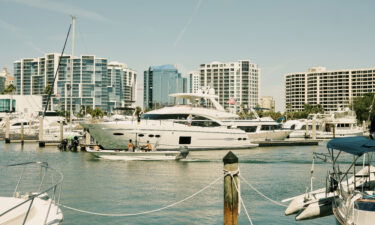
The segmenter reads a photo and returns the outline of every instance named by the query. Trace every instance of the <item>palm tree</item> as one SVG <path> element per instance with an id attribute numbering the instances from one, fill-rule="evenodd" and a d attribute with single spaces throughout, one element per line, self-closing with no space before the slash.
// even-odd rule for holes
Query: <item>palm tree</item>
<path id="1" fill-rule="evenodd" d="M 14 94 L 15 90 L 16 92 L 16 87 L 12 84 L 9 85 L 4 89 L 3 94 Z"/>
<path id="2" fill-rule="evenodd" d="M 48 95 L 52 94 L 52 90 L 53 92 L 52 86 L 48 84 L 45 88 L 44 90 L 44 94 Z"/>
<path id="3" fill-rule="evenodd" d="M 104 116 L 104 112 L 99 108 L 95 108 L 95 109 L 90 112 L 92 113 L 90 113 L 93 118 L 100 118 Z"/>

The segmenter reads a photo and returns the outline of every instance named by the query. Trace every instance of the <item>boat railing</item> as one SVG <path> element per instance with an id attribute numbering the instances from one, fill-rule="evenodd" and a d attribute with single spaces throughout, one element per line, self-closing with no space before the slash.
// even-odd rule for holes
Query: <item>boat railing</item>
<path id="1" fill-rule="evenodd" d="M 59 205 L 61 196 L 62 188 L 63 177 L 63 173 L 49 166 L 47 162 L 22 162 L 24 163 L 19 163 L 2 166 L 0 168 L 23 167 L 22 172 L 19 177 L 15 188 L 13 193 L 13 197 L 21 197 L 25 198 L 25 200 L 5 211 L 0 213 L 0 217 L 1 217 L 7 214 L 29 202 L 30 204 L 27 209 L 25 217 L 24 217 L 22 225 L 26 223 L 30 212 L 34 202 L 35 198 L 42 197 L 46 194 L 50 200 L 47 212 L 44 219 L 44 225 L 47 224 L 47 220 L 49 216 L 52 204 L 53 203 Z M 24 178 L 26 167 L 31 165 L 35 165 L 39 166 L 42 171 L 44 168 L 44 171 L 37 189 L 37 192 L 32 192 L 27 195 L 21 196 L 19 192 L 19 188 Z M 52 184 L 46 187 L 42 190 L 43 185 L 46 185 L 46 175 L 48 170 L 52 171 L 58 175 L 58 179 L 54 178 L 53 173 L 51 176 L 52 180 Z M 59 208 L 57 207 L 57 214 L 59 209 Z M 47 195 L 50 193 L 52 195 Z"/>

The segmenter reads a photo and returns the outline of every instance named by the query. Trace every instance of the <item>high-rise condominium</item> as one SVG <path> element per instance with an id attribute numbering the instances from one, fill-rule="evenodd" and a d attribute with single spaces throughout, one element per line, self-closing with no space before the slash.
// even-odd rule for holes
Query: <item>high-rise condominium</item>
<path id="1" fill-rule="evenodd" d="M 258 104 L 260 71 L 257 64 L 252 63 L 248 60 L 239 60 L 241 61 L 224 63 L 218 62 L 214 62 L 200 65 L 200 86 L 213 88 L 215 90 L 215 94 L 219 96 L 219 100 L 220 104 L 227 108 L 238 111 L 241 107 L 245 108 L 254 107 Z"/>
<path id="2" fill-rule="evenodd" d="M 22 59 L 14 63 L 14 73 L 16 89 L 17 94 L 26 95 L 43 95 L 43 105 L 46 105 L 47 94 L 52 88 L 52 95 L 49 110 L 70 110 L 70 99 L 72 99 L 72 104 L 73 112 L 77 112 L 83 107 L 100 108 L 107 111 L 111 109 L 111 104 L 109 104 L 109 92 L 122 93 L 115 90 L 111 89 L 113 84 L 110 75 L 112 75 L 113 67 L 109 67 L 112 70 L 108 71 L 108 62 L 106 58 L 101 58 L 91 55 L 86 55 L 78 57 L 74 57 L 73 64 L 73 77 L 71 66 L 71 56 L 67 55 L 62 56 L 60 60 L 60 55 L 55 53 L 47 54 L 43 57 L 35 58 Z M 115 105 L 121 105 L 121 99 L 127 99 L 123 96 L 119 96 L 116 100 L 120 100 Z M 56 71 L 58 76 L 55 77 Z M 59 60 L 60 66 L 58 70 Z"/>
<path id="3" fill-rule="evenodd" d="M 191 71 L 189 74 L 189 92 L 192 93 L 197 93 L 200 88 L 200 75 L 199 71 Z"/>
<path id="4" fill-rule="evenodd" d="M 305 104 L 317 105 L 318 104 L 322 106 L 326 112 L 331 111 L 335 111 L 350 106 L 354 97 L 362 96 L 366 93 L 375 92 L 375 68 L 365 69 L 357 69 L 335 70 L 328 71 L 323 67 L 316 67 L 312 68 L 309 68 L 307 72 L 285 74 L 286 111 L 302 111 Z"/>

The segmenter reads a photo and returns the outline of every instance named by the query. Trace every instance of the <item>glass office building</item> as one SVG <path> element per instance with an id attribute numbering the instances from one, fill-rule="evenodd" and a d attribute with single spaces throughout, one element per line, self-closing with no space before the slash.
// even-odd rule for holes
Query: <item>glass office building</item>
<path id="1" fill-rule="evenodd" d="M 156 108 L 168 105 L 171 105 L 179 103 L 183 103 L 182 101 L 176 102 L 174 98 L 170 97 L 169 94 L 176 93 L 182 93 L 187 92 L 187 79 L 182 77 L 176 68 L 172 65 L 164 65 L 160 66 L 152 66 L 146 71 L 144 71 L 144 108 Z"/>

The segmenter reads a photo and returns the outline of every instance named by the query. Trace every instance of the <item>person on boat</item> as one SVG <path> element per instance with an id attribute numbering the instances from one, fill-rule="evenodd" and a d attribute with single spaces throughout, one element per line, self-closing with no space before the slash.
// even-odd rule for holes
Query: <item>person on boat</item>
<path id="1" fill-rule="evenodd" d="M 134 150 L 134 144 L 132 143 L 132 139 L 129 139 L 128 146 L 128 150 L 126 151 L 130 151 L 133 152 Z"/>
<path id="2" fill-rule="evenodd" d="M 187 118 L 187 122 L 188 126 L 191 126 L 193 118 L 191 114 L 189 114 Z"/>
<path id="3" fill-rule="evenodd" d="M 148 140 L 147 143 L 141 148 L 147 152 L 152 150 L 152 146 L 149 142 Z"/>

